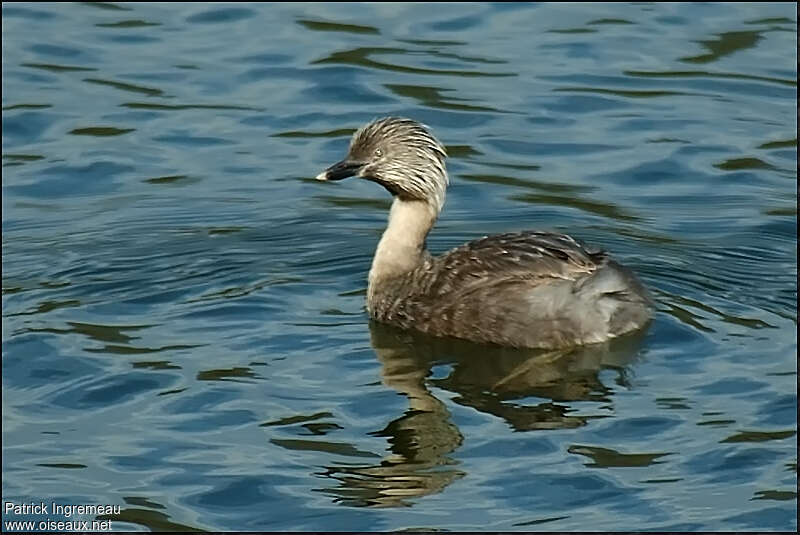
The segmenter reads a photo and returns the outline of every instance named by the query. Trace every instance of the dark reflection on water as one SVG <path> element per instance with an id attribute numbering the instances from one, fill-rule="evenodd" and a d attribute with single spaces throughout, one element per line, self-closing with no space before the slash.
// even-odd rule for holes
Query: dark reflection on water
<path id="1" fill-rule="evenodd" d="M 399 48 L 378 47 L 374 48 L 359 48 L 351 50 L 336 52 L 311 64 L 334 64 L 350 65 L 374 69 L 422 75 L 441 75 L 463 77 L 504 77 L 515 76 L 515 73 L 501 72 L 488 72 L 464 70 L 433 69 L 400 65 L 373 59 L 372 56 L 394 55 L 399 56 L 409 55 L 415 51 Z M 461 62 L 486 64 L 501 63 L 505 62 L 487 60 L 479 58 L 469 58 L 450 55 Z M 436 50 L 421 51 L 434 56 L 441 55 Z"/>
<path id="2" fill-rule="evenodd" d="M 378 34 L 381 32 L 378 29 L 370 26 L 358 25 L 309 20 L 298 20 L 297 23 L 310 30 L 324 32 L 328 31 L 361 34 Z"/>
<path id="3" fill-rule="evenodd" d="M 568 448 L 567 452 L 583 455 L 593 460 L 585 466 L 605 468 L 614 467 L 635 467 L 648 466 L 655 463 L 664 462 L 657 459 L 670 454 L 668 453 L 642 453 L 626 454 L 618 452 L 612 449 L 586 446 L 573 445 Z"/>
<path id="4" fill-rule="evenodd" d="M 99 503 L 121 505 L 114 529 L 292 531 L 453 530 L 642 530 L 679 531 L 797 530 L 797 107 L 796 10 L 792 4 L 637 3 L 633 4 L 301 4 L 3 4 L 2 121 L 3 499 L 20 502 Z M 364 310 L 366 275 L 391 199 L 369 182 L 321 185 L 312 177 L 344 151 L 351 133 L 367 120 L 392 113 L 425 121 L 448 148 L 451 185 L 444 211 L 428 242 L 435 254 L 479 236 L 528 228 L 565 232 L 610 252 L 639 274 L 657 300 L 657 313 L 648 331 L 613 344 L 559 353 L 524 353 L 429 338 L 369 324 Z"/>
<path id="5" fill-rule="evenodd" d="M 569 350 L 549 351 L 517 350 L 472 344 L 454 339 L 436 338 L 370 322 L 370 342 L 381 364 L 381 382 L 408 398 L 408 410 L 372 436 L 387 437 L 391 451 L 379 464 L 329 467 L 321 475 L 339 480 L 340 486 L 322 491 L 336 497 L 336 501 L 345 505 L 372 507 L 411 505 L 413 499 L 442 491 L 448 485 L 465 475 L 451 455 L 463 443 L 463 437 L 443 402 L 432 393 L 431 386 L 457 394 L 453 402 L 501 418 L 516 432 L 580 427 L 591 419 L 604 416 L 572 416 L 570 407 L 557 402 L 589 400 L 610 403 L 611 392 L 596 376 L 601 369 L 614 369 L 617 373 L 617 383 L 626 387 L 625 368 L 638 354 L 644 335 L 638 333 L 610 343 Z M 618 466 L 641 466 L 662 454 L 625 456 L 628 463 Z M 446 377 L 429 380 L 433 366 L 446 365 L 452 369 Z M 508 402 L 528 397 L 543 399 L 535 405 Z M 610 457 L 609 451 L 594 447 L 594 455 Z M 581 448 L 570 448 L 570 453 L 582 453 Z"/>
<path id="6" fill-rule="evenodd" d="M 125 504 L 138 507 L 123 507 L 119 514 L 105 514 L 96 516 L 98 520 L 111 520 L 113 525 L 128 529 L 128 524 L 144 527 L 154 532 L 202 532 L 206 530 L 191 526 L 170 521 L 170 516 L 163 512 L 165 506 L 146 498 L 132 497 L 124 497 Z"/>

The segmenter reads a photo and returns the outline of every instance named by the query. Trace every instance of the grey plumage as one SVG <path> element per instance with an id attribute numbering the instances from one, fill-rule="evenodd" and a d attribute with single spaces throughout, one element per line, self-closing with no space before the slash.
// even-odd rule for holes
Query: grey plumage
<path id="1" fill-rule="evenodd" d="M 413 120 L 389 117 L 371 122 L 355 132 L 346 158 L 316 177 L 321 180 L 336 180 L 355 175 L 381 184 L 395 196 L 388 225 L 376 251 L 369 277 L 367 307 L 371 318 L 403 328 L 411 328 L 439 336 L 452 336 L 477 342 L 529 348 L 557 348 L 601 342 L 643 327 L 651 316 L 651 302 L 644 287 L 630 271 L 609 258 L 604 251 L 590 249 L 567 235 L 530 231 L 495 235 L 472 241 L 434 258 L 425 249 L 425 239 L 444 203 L 448 178 L 445 166 L 446 149 L 421 125 Z"/>

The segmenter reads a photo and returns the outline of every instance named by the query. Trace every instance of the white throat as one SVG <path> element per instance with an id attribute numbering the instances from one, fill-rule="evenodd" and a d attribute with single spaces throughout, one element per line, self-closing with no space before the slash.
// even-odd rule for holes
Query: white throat
<path id="1" fill-rule="evenodd" d="M 395 199 L 391 208 L 387 227 L 377 247 L 369 274 L 368 283 L 368 305 L 382 281 L 404 274 L 414 269 L 423 262 L 425 251 L 425 240 L 438 215 L 438 210 L 425 201 Z"/>

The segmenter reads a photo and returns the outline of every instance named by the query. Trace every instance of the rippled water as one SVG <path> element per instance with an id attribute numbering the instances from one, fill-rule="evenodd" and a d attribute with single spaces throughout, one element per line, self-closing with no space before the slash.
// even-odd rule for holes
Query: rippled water
<path id="1" fill-rule="evenodd" d="M 3 6 L 3 353 L 3 500 L 122 505 L 112 524 L 125 529 L 389 530 L 419 528 L 450 530 L 795 530 L 797 526 L 797 149 L 795 4 L 502 4 L 498 5 L 88 4 L 7 4 Z M 435 253 L 484 234 L 530 228 L 561 230 L 605 248 L 640 274 L 658 301 L 658 314 L 648 331 L 610 345 L 560 353 L 521 352 L 432 339 L 369 324 L 364 309 L 366 272 L 390 202 L 383 190 L 368 182 L 316 183 L 311 177 L 343 155 L 351 132 L 370 118 L 392 113 L 424 121 L 448 147 L 452 185 L 444 212 L 428 243 Z"/>

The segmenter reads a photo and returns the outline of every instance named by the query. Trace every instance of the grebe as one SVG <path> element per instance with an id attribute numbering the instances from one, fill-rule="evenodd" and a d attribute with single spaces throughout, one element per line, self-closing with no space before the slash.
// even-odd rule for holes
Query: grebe
<path id="1" fill-rule="evenodd" d="M 407 329 L 411 328 L 437 336 L 450 336 L 477 342 L 524 348 L 560 348 L 603 342 L 647 325 L 653 308 L 648 293 L 632 272 L 611 259 L 604 251 L 591 249 L 567 235 L 535 231 L 498 234 L 474 240 L 433 258 L 426 249 L 426 238 L 443 207 L 449 178 L 445 167 L 446 149 L 422 124 L 408 118 L 386 117 L 369 123 L 354 132 L 346 158 L 319 174 L 317 180 L 332 181 L 357 176 L 380 184 L 394 196 L 387 227 L 377 247 L 368 277 L 367 310 L 372 319 Z"/>

